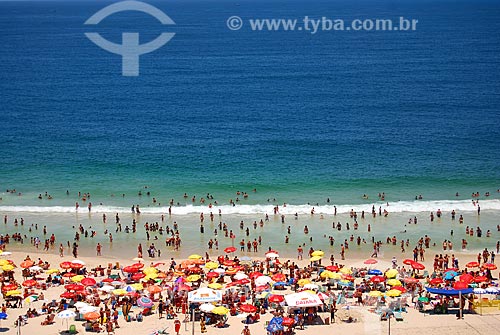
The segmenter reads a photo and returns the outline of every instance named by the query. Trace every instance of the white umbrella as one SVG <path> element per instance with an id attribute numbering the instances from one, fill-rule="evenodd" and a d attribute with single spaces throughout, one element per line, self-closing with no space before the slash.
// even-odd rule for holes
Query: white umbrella
<path id="1" fill-rule="evenodd" d="M 81 260 L 77 259 L 73 260 L 72 259 L 71 263 L 83 265 L 87 264 Z"/>
<path id="2" fill-rule="evenodd" d="M 316 284 L 309 283 L 309 284 L 304 285 L 303 288 L 306 289 L 314 290 L 319 288 L 320 287 Z"/>
<path id="3" fill-rule="evenodd" d="M 216 268 L 218 269 L 214 269 L 213 271 L 219 273 L 223 273 L 226 271 L 222 268 Z"/>
<path id="4" fill-rule="evenodd" d="M 67 321 L 67 327 L 69 331 L 69 319 L 72 318 L 76 317 L 76 313 L 72 311 L 68 310 L 66 310 L 59 312 L 56 316 L 56 317 Z"/>
<path id="5" fill-rule="evenodd" d="M 4 252 L 0 254 L 0 256 L 8 256 L 12 255 L 12 252 Z"/>
<path id="6" fill-rule="evenodd" d="M 104 292 L 108 292 L 108 293 L 114 290 L 115 288 L 113 286 L 107 285 L 105 285 L 100 288 L 99 289 L 99 290 Z"/>
<path id="7" fill-rule="evenodd" d="M 255 284 L 258 286 L 266 285 L 267 284 L 273 281 L 272 280 L 269 276 L 261 276 L 255 279 Z"/>
<path id="8" fill-rule="evenodd" d="M 39 266 L 36 265 L 31 267 L 30 266 L 29 270 L 34 271 L 39 271 L 44 270 Z"/>
<path id="9" fill-rule="evenodd" d="M 90 305 L 86 303 L 81 301 L 79 301 L 75 303 L 74 306 L 78 309 L 82 308 L 83 307 L 89 306 Z"/>
<path id="10" fill-rule="evenodd" d="M 99 308 L 94 306 L 87 305 L 87 306 L 82 307 L 78 309 L 80 313 L 85 314 L 91 312 L 95 312 L 99 310 Z"/>
<path id="11" fill-rule="evenodd" d="M 488 293 L 492 294 L 496 294 L 500 292 L 500 289 L 496 287 L 488 287 L 484 290 Z"/>
<path id="12" fill-rule="evenodd" d="M 189 292 L 188 295 L 188 302 L 200 302 L 198 303 L 210 302 L 221 301 L 222 299 L 222 293 L 219 291 L 215 290 L 205 287 L 204 287 L 197 290 Z"/>
<path id="13" fill-rule="evenodd" d="M 323 305 L 323 303 L 317 295 L 305 292 L 299 292 L 301 293 L 296 293 L 285 295 L 285 300 L 288 306 L 293 307 L 308 307 L 319 306 Z"/>
<path id="14" fill-rule="evenodd" d="M 248 274 L 247 276 L 246 274 L 242 272 L 239 272 L 235 274 L 234 277 L 237 280 L 246 279 L 248 278 Z"/>
<path id="15" fill-rule="evenodd" d="M 485 294 L 488 292 L 484 289 L 480 288 L 474 288 L 473 291 L 475 294 Z"/>
<path id="16" fill-rule="evenodd" d="M 201 305 L 200 304 L 199 308 L 201 311 L 206 312 L 208 313 L 212 311 L 215 307 L 213 304 L 209 303 L 205 303 Z"/>
<path id="17" fill-rule="evenodd" d="M 271 258 L 278 258 L 280 257 L 279 254 L 271 252 L 267 253 L 266 252 L 266 257 Z"/>

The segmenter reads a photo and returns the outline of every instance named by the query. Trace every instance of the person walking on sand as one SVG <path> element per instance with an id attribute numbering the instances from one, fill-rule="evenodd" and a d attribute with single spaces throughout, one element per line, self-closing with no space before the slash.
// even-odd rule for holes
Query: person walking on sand
<path id="1" fill-rule="evenodd" d="M 176 333 L 176 335 L 179 335 L 179 333 L 181 326 L 181 322 L 176 318 L 174 322 L 174 329 Z"/>
<path id="2" fill-rule="evenodd" d="M 241 333 L 241 335 L 251 335 L 251 333 L 248 327 L 248 325 L 245 325 Z"/>

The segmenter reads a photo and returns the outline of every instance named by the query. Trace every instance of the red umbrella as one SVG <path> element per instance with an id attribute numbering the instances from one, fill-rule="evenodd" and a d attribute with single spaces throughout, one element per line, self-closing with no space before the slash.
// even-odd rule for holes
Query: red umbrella
<path id="1" fill-rule="evenodd" d="M 478 276 L 476 277 L 472 280 L 476 283 L 484 282 L 488 281 L 488 278 L 485 276 Z"/>
<path id="2" fill-rule="evenodd" d="M 16 290 L 18 287 L 18 285 L 14 284 L 9 284 L 5 285 L 2 289 L 2 291 L 7 292 L 7 291 Z"/>
<path id="3" fill-rule="evenodd" d="M 123 268 L 123 271 L 127 273 L 135 273 L 139 272 L 139 268 L 134 266 L 127 266 Z"/>
<path id="4" fill-rule="evenodd" d="M 84 319 L 89 320 L 96 320 L 100 318 L 100 314 L 97 312 L 88 312 L 83 315 Z"/>
<path id="5" fill-rule="evenodd" d="M 75 274 L 77 273 L 70 272 L 66 272 L 68 273 L 65 273 L 61 276 L 65 277 L 70 278 L 77 275 Z"/>
<path id="6" fill-rule="evenodd" d="M 251 282 L 250 281 L 250 280 L 246 278 L 240 280 L 238 280 L 232 283 L 235 283 L 237 285 L 245 285 Z"/>
<path id="7" fill-rule="evenodd" d="M 69 262 L 65 261 L 67 262 L 64 262 L 60 263 L 60 267 L 63 269 L 69 269 L 71 268 L 71 264 L 73 263 Z"/>
<path id="8" fill-rule="evenodd" d="M 460 281 L 453 283 L 453 288 L 457 290 L 459 290 L 468 288 L 468 284 L 464 282 Z"/>
<path id="9" fill-rule="evenodd" d="M 288 317 L 284 317 L 282 323 L 282 325 L 287 327 L 289 326 L 293 326 L 295 322 L 296 321 L 292 318 Z"/>
<path id="10" fill-rule="evenodd" d="M 64 286 L 66 290 L 79 291 L 81 291 L 85 289 L 86 288 L 82 285 L 78 284 L 69 284 Z"/>
<path id="11" fill-rule="evenodd" d="M 256 271 L 255 272 L 251 272 L 249 275 L 250 280 L 251 279 L 255 279 L 261 276 L 262 276 L 264 275 L 260 272 Z"/>
<path id="12" fill-rule="evenodd" d="M 425 269 L 425 266 L 422 264 L 417 262 L 413 262 L 411 265 L 412 268 L 416 270 L 421 270 Z"/>
<path id="13" fill-rule="evenodd" d="M 404 278 L 404 282 L 408 284 L 413 284 L 418 282 L 418 279 L 411 277 L 406 277 L 408 278 Z"/>
<path id="14" fill-rule="evenodd" d="M 398 290 L 402 293 L 405 293 L 407 291 L 406 288 L 405 288 L 401 286 L 393 286 L 392 289 Z"/>
<path id="15" fill-rule="evenodd" d="M 348 274 L 344 274 L 343 276 L 342 274 L 342 278 L 345 280 L 350 281 L 354 281 L 354 277 L 353 276 Z"/>
<path id="16" fill-rule="evenodd" d="M 472 282 L 474 278 L 473 276 L 467 273 L 465 273 L 459 276 L 460 281 L 464 282 L 464 283 L 468 284 Z"/>
<path id="17" fill-rule="evenodd" d="M 179 284 L 178 286 L 178 290 L 181 291 L 190 291 L 192 288 L 189 286 L 185 284 Z"/>
<path id="18" fill-rule="evenodd" d="M 224 252 L 229 253 L 235 252 L 237 250 L 236 247 L 228 247 L 224 249 Z"/>
<path id="19" fill-rule="evenodd" d="M 110 283 L 114 281 L 112 278 L 106 278 L 101 281 L 105 283 Z"/>
<path id="20" fill-rule="evenodd" d="M 484 263 L 482 267 L 485 269 L 494 270 L 498 269 L 497 268 L 497 266 L 495 264 L 491 263 L 485 263 L 485 265 Z"/>
<path id="21" fill-rule="evenodd" d="M 432 285 L 438 285 L 443 283 L 444 282 L 442 278 L 434 278 L 432 279 L 428 282 Z"/>
<path id="22" fill-rule="evenodd" d="M 415 262 L 414 260 L 410 259 L 404 259 L 403 262 L 403 264 L 408 265 L 410 265 Z"/>
<path id="23" fill-rule="evenodd" d="M 206 275 L 207 278 L 210 279 L 217 278 L 219 277 L 219 273 L 212 271 L 210 273 L 209 271 Z"/>
<path id="24" fill-rule="evenodd" d="M 69 266 L 73 269 L 79 269 L 83 268 L 84 265 L 79 263 L 71 263 L 71 266 Z"/>
<path id="25" fill-rule="evenodd" d="M 161 265 L 165 265 L 165 263 L 163 262 L 157 262 L 159 263 L 155 263 L 153 266 L 153 267 L 157 267 Z"/>
<path id="26" fill-rule="evenodd" d="M 75 293 L 71 292 L 65 292 L 59 296 L 62 298 L 71 299 L 75 297 L 76 295 Z"/>
<path id="27" fill-rule="evenodd" d="M 385 277 L 383 276 L 374 276 L 370 278 L 370 281 L 373 283 L 381 283 L 385 281 Z"/>
<path id="28" fill-rule="evenodd" d="M 243 304 L 240 306 L 240 310 L 243 312 L 248 313 L 253 313 L 257 311 L 257 307 L 249 304 Z"/>
<path id="29" fill-rule="evenodd" d="M 223 265 L 228 266 L 232 266 L 236 263 L 232 260 L 225 260 L 223 263 Z"/>
<path id="30" fill-rule="evenodd" d="M 375 259 L 371 258 L 366 260 L 365 259 L 364 264 L 375 264 L 379 262 Z"/>
<path id="31" fill-rule="evenodd" d="M 470 268 L 479 267 L 480 265 L 479 263 L 475 261 L 472 261 L 468 263 L 467 262 L 466 267 Z"/>
<path id="32" fill-rule="evenodd" d="M 87 278 L 89 277 L 85 278 L 81 281 L 81 283 L 82 285 L 87 286 L 91 286 L 96 285 L 96 283 L 95 279 L 91 278 Z"/>
<path id="33" fill-rule="evenodd" d="M 274 303 L 280 303 L 284 301 L 284 296 L 282 295 L 271 295 L 268 297 L 268 301 Z"/>
<path id="34" fill-rule="evenodd" d="M 271 278 L 273 281 L 277 282 L 281 282 L 286 280 L 286 276 L 282 273 L 278 273 L 274 274 Z"/>
<path id="35" fill-rule="evenodd" d="M 329 271 L 336 272 L 340 271 L 339 270 L 339 267 L 335 265 L 328 265 L 330 266 L 326 266 L 325 269 Z"/>
<path id="36" fill-rule="evenodd" d="M 444 273 L 452 271 L 457 272 L 460 270 L 456 268 L 449 268 L 445 270 Z"/>
<path id="37" fill-rule="evenodd" d="M 144 265 L 143 263 L 133 263 L 135 264 L 130 265 L 139 269 L 141 269 L 145 266 Z"/>
<path id="38" fill-rule="evenodd" d="M 145 274 L 141 272 L 142 273 L 134 273 L 131 278 L 133 279 L 131 280 L 137 281 L 145 277 L 146 276 Z"/>
<path id="39" fill-rule="evenodd" d="M 36 281 L 32 279 L 28 280 L 27 280 L 22 283 L 23 286 L 28 287 L 33 287 L 37 285 L 37 281 Z"/>

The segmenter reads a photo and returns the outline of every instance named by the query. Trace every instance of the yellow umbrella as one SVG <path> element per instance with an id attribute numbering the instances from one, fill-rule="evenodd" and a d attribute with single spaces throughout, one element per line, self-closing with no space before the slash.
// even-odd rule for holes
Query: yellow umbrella
<path id="1" fill-rule="evenodd" d="M 222 306 L 216 306 L 211 312 L 211 313 L 219 315 L 224 315 L 228 313 L 229 311 L 228 309 Z"/>
<path id="2" fill-rule="evenodd" d="M 158 271 L 158 269 L 153 267 L 148 267 L 143 270 L 143 273 L 146 274 L 146 275 L 155 273 L 155 275 Z"/>
<path id="3" fill-rule="evenodd" d="M 14 266 L 10 264 L 7 264 L 2 266 L 2 270 L 7 272 L 10 271 L 14 270 L 15 267 Z"/>
<path id="4" fill-rule="evenodd" d="M 303 286 L 307 284 L 309 284 L 312 282 L 308 279 L 301 279 L 297 282 L 298 284 L 298 285 L 302 287 Z"/>
<path id="5" fill-rule="evenodd" d="M 340 269 L 339 272 L 343 274 L 352 274 L 352 270 L 350 268 L 344 267 Z"/>
<path id="6" fill-rule="evenodd" d="M 150 273 L 146 275 L 143 279 L 145 281 L 147 281 L 151 279 L 156 279 L 158 276 L 158 274 L 154 273 Z"/>
<path id="7" fill-rule="evenodd" d="M 378 297 L 382 296 L 382 292 L 378 291 L 370 291 L 368 294 L 369 296 L 374 297 Z"/>
<path id="8" fill-rule="evenodd" d="M 116 295 L 120 296 L 125 295 L 128 293 L 125 289 L 116 289 L 111 292 L 115 295 Z"/>
<path id="9" fill-rule="evenodd" d="M 60 271 L 59 269 L 53 268 L 48 270 L 47 269 L 46 273 L 49 274 L 59 273 Z"/>
<path id="10" fill-rule="evenodd" d="M 324 256 L 324 252 L 320 250 L 318 250 L 314 251 L 311 255 L 312 256 L 317 256 L 322 257 Z"/>
<path id="11" fill-rule="evenodd" d="M 339 273 L 332 272 L 329 277 L 330 279 L 339 280 L 342 278 L 342 275 Z"/>
<path id="12" fill-rule="evenodd" d="M 77 275 L 72 277 L 71 276 L 71 281 L 76 282 L 80 282 L 86 277 L 82 275 Z"/>
<path id="13" fill-rule="evenodd" d="M 8 260 L 4 259 L 0 259 L 0 266 L 2 266 L 10 264 Z"/>
<path id="14" fill-rule="evenodd" d="M 312 262 L 318 261 L 323 257 L 319 256 L 314 256 L 310 258 L 309 261 Z"/>
<path id="15" fill-rule="evenodd" d="M 321 271 L 320 277 L 323 278 L 330 278 L 330 275 L 334 273 L 333 272 L 326 270 L 322 272 Z"/>
<path id="16" fill-rule="evenodd" d="M 387 284 L 391 286 L 400 286 L 403 284 L 397 279 L 389 279 L 388 281 L 387 279 Z"/>
<path id="17" fill-rule="evenodd" d="M 23 294 L 22 293 L 20 290 L 11 290 L 9 291 L 4 295 L 9 296 L 11 296 Z"/>
<path id="18" fill-rule="evenodd" d="M 142 284 L 140 283 L 136 283 L 129 285 L 134 288 L 137 291 L 143 290 L 144 288 Z"/>
<path id="19" fill-rule="evenodd" d="M 211 283 L 207 286 L 210 288 L 215 289 L 217 290 L 222 288 L 223 286 L 222 284 L 218 283 Z"/>
<path id="20" fill-rule="evenodd" d="M 398 275 L 398 271 L 395 269 L 391 269 L 389 270 L 385 273 L 385 276 L 388 278 L 394 278 Z"/>
<path id="21" fill-rule="evenodd" d="M 315 295 L 317 293 L 315 291 L 311 290 L 304 290 L 306 291 L 301 291 L 303 292 Z"/>
<path id="22" fill-rule="evenodd" d="M 204 258 L 200 255 L 196 254 L 193 254 L 189 256 L 188 259 L 196 260 L 199 259 Z"/>
<path id="23" fill-rule="evenodd" d="M 199 275 L 194 274 L 196 275 L 191 275 L 186 278 L 187 281 L 189 282 L 193 282 L 197 281 L 201 279 L 201 276 Z"/>
<path id="24" fill-rule="evenodd" d="M 209 262 L 205 264 L 205 268 L 210 269 L 215 269 L 219 267 L 219 264 L 216 262 Z"/>
<path id="25" fill-rule="evenodd" d="M 401 295 L 401 291 L 393 289 L 386 292 L 386 294 L 387 296 L 392 297 L 396 297 Z"/>

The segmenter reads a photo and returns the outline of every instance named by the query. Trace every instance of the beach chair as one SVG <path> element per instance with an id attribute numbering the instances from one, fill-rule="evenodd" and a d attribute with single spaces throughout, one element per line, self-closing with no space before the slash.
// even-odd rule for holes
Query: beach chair
<path id="1" fill-rule="evenodd" d="M 401 313 L 402 312 L 394 312 L 394 316 L 397 322 L 398 321 L 404 321 L 403 317 Z"/>

